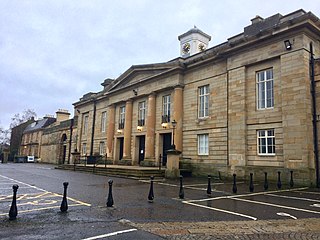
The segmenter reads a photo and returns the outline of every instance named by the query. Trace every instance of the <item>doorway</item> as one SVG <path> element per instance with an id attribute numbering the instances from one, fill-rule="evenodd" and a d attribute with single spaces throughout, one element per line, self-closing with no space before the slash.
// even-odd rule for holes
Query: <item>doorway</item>
<path id="1" fill-rule="evenodd" d="M 145 137 L 144 135 L 142 136 L 138 136 L 139 146 L 139 151 L 138 155 L 139 163 L 140 165 L 141 161 L 143 161 L 145 157 Z"/>
<path id="2" fill-rule="evenodd" d="M 162 134 L 163 145 L 162 148 L 163 146 L 162 157 L 163 155 L 162 160 L 162 165 L 165 166 L 166 166 L 167 160 L 167 149 L 168 151 L 171 147 L 171 143 L 172 137 L 171 133 L 165 133 L 167 134 Z"/>
<path id="3" fill-rule="evenodd" d="M 62 160 L 62 164 L 65 164 L 66 156 L 67 146 L 65 145 L 63 145 L 63 149 Z"/>
<path id="4" fill-rule="evenodd" d="M 123 138 L 118 138 L 119 144 L 119 159 L 120 161 L 123 157 L 123 150 L 124 142 L 124 138 L 122 137 Z"/>
<path id="5" fill-rule="evenodd" d="M 59 164 L 65 164 L 66 157 L 67 145 L 67 135 L 65 134 L 63 134 L 61 138 L 60 145 L 60 149 Z"/>

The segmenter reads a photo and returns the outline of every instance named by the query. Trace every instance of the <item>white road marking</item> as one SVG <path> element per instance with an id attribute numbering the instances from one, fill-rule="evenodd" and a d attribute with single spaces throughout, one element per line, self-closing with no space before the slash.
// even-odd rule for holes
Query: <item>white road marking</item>
<path id="1" fill-rule="evenodd" d="M 216 197 L 203 199 L 195 200 L 190 200 L 187 202 L 197 202 L 210 201 L 224 199 L 231 199 L 235 198 L 244 197 L 260 195 L 264 195 L 272 193 L 287 192 L 292 190 L 288 189 L 286 190 L 280 190 L 265 192 L 261 192 L 246 194 L 233 195 L 223 196 Z M 304 187 L 306 188 L 298 188 L 294 190 L 301 190 L 308 189 L 308 187 Z"/>
<path id="2" fill-rule="evenodd" d="M 23 182 L 17 180 L 1 175 L 0 176 L 1 177 L 2 177 L 11 181 L 25 185 L 31 188 L 32 188 L 36 189 L 40 191 L 47 192 L 46 190 L 39 188 Z M 24 188 L 26 187 L 21 187 Z M 20 186 L 19 187 L 20 189 Z"/>
<path id="3" fill-rule="evenodd" d="M 234 200 L 247 202 L 256 204 L 270 206 L 280 208 L 288 209 L 298 211 L 311 213 L 320 214 L 320 212 L 311 210 L 298 208 L 275 204 L 270 203 L 262 202 L 251 200 L 236 198 L 231 198 Z"/>
<path id="4" fill-rule="evenodd" d="M 235 212 L 232 212 L 230 211 L 217 208 L 215 208 L 194 203 L 186 201 L 182 201 L 182 203 L 183 203 L 199 207 L 209 209 L 215 211 L 224 212 L 222 213 L 227 213 L 229 214 L 238 216 L 251 219 L 253 220 L 257 220 L 258 219 L 252 216 L 247 215 Z"/>
<path id="5" fill-rule="evenodd" d="M 21 186 L 23 187 L 19 186 L 19 189 L 28 189 L 33 188 L 35 187 L 28 187 L 30 186 L 26 187 Z M 0 188 L 0 190 L 12 190 L 12 187 L 8 187 L 6 188 Z"/>
<path id="6" fill-rule="evenodd" d="M 311 194 L 320 195 L 320 192 L 313 192 L 307 191 L 303 191 L 302 193 L 306 193 Z M 300 191 L 293 191 L 291 192 L 296 192 L 300 193 L 302 192 Z"/>
<path id="7" fill-rule="evenodd" d="M 309 206 L 316 207 L 320 208 L 320 204 L 313 204 Z"/>
<path id="8" fill-rule="evenodd" d="M 24 193 L 21 197 L 21 200 L 24 200 L 25 198 L 30 199 L 35 199 L 43 197 L 59 197 L 60 199 L 63 195 L 51 192 L 48 191 L 38 187 L 13 179 L 2 175 L 0 175 L 0 177 L 7 179 L 16 183 L 17 183 L 28 186 L 29 187 L 20 187 L 19 185 L 19 189 L 22 188 L 32 188 L 42 192 L 35 196 L 26 197 Z M 76 203 L 77 204 L 72 204 L 68 206 L 76 206 L 80 205 L 91 206 L 91 204 L 80 201 L 70 197 L 67 197 L 67 199 L 72 201 Z M 57 208 L 55 207 L 49 207 L 45 208 L 41 208 L 40 210 L 46 209 Z M 25 210 L 27 211 L 18 211 L 21 212 L 26 212 L 30 210 Z M 35 211 L 39 210 L 40 209 L 35 209 Z M 48 195 L 49 193 L 49 196 L 46 196 L 44 195 Z M 0 200 L 3 200 L 2 197 Z M 34 202 L 31 204 L 34 205 Z M 26 195 L 30 195 L 32 194 L 28 194 Z M 27 205 L 29 205 L 30 201 Z M 34 211 L 32 210 L 31 210 L 29 211 Z M 19 196 L 18 199 L 19 201 Z M 0 216 L 2 215 L 1 213 Z"/>
<path id="9" fill-rule="evenodd" d="M 51 209 L 55 209 L 60 208 L 60 204 L 59 206 L 54 206 L 48 207 L 38 208 L 23 210 L 18 210 L 19 215 L 20 214 L 23 213 L 32 212 L 46 210 Z M 68 204 L 68 207 L 81 206 L 83 205 L 81 204 Z M 8 215 L 8 213 L 0 213 L 0 216 L 4 216 Z"/>
<path id="10" fill-rule="evenodd" d="M 272 194 L 266 194 L 264 195 L 270 196 L 289 199 L 299 200 L 306 201 L 315 202 L 319 202 L 319 200 L 306 198 L 295 197 L 291 196 L 287 196 Z"/>
<path id="11" fill-rule="evenodd" d="M 298 218 L 294 216 L 287 213 L 282 212 L 278 212 L 280 213 L 277 213 L 277 215 L 282 216 L 289 217 L 296 220 Z"/>
<path id="12" fill-rule="evenodd" d="M 137 229 L 127 229 L 129 230 L 124 230 L 110 233 L 102 235 L 92 237 L 83 239 L 81 240 L 93 240 L 103 238 L 117 235 L 130 232 L 135 231 L 137 231 Z"/>

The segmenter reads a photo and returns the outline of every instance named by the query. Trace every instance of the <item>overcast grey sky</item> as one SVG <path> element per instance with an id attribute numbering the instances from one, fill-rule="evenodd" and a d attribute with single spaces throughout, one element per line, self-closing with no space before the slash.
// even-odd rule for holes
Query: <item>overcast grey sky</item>
<path id="1" fill-rule="evenodd" d="M 244 27 L 250 24 L 253 17 L 257 15 L 265 18 L 277 13 L 285 15 L 301 8 L 312 12 L 320 18 L 320 4 L 318 0 L 305 0 L 301 1 L 293 0 L 270 0 L 266 1 L 254 0 L 225 0 L 221 1 L 211 0 L 186 0 L 182 1 L 172 0 L 163 0 L 159 1 L 143 0 L 127 1 L 121 0 L 114 1 L 108 0 L 0 0 L 0 108 L 0 126 L 8 128 L 13 115 L 27 109 L 34 109 L 40 118 L 47 114 L 54 114 L 60 108 L 69 110 L 73 116 L 73 103 L 79 100 L 82 95 L 88 92 L 96 92 L 102 90 L 101 84 L 105 78 L 115 78 L 125 71 L 132 65 L 165 62 L 179 56 L 179 43 L 177 37 L 190 29 L 195 25 L 204 32 L 212 36 L 210 47 L 214 46 L 226 41 L 230 37 L 242 32 Z"/>

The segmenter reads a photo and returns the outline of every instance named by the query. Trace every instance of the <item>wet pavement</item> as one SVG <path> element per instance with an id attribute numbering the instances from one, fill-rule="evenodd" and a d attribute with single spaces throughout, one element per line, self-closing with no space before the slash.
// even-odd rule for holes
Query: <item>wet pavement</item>
<path id="1" fill-rule="evenodd" d="M 0 239 L 128 239 L 273 239 L 320 239 L 320 189 L 310 189 L 306 187 L 290 187 L 285 183 L 279 190 L 275 183 L 270 183 L 268 191 L 264 191 L 263 183 L 254 183 L 254 191 L 250 192 L 248 183 L 239 181 L 237 185 L 237 194 L 232 193 L 233 183 L 213 178 L 211 183 L 212 193 L 207 196 L 207 179 L 195 178 L 187 178 L 183 179 L 184 200 L 179 198 L 179 180 L 154 179 L 154 200 L 151 204 L 147 199 L 150 188 L 150 179 L 133 179 L 101 176 L 85 173 L 56 170 L 53 165 L 37 164 L 0 164 L 0 220 L 1 226 Z M 17 199 L 18 214 L 17 220 L 9 221 L 8 214 L 12 199 L 12 184 L 19 184 Z M 69 209 L 67 213 L 59 213 L 63 190 L 63 182 L 69 182 L 67 193 Z M 106 207 L 107 198 L 109 187 L 108 183 L 109 178 L 113 179 L 113 194 L 114 206 L 110 208 Z"/>

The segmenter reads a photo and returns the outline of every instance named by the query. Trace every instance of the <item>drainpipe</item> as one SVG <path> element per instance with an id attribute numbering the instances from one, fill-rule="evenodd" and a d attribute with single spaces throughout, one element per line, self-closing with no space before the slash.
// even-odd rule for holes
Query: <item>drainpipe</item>
<path id="1" fill-rule="evenodd" d="M 70 164 L 71 150 L 72 144 L 73 128 L 74 123 L 74 119 L 71 119 L 70 128 L 70 136 L 69 145 L 68 160 L 68 164 Z"/>
<path id="2" fill-rule="evenodd" d="M 94 140 L 95 122 L 96 114 L 96 100 L 94 100 L 93 103 L 94 104 L 93 111 L 93 118 L 92 127 L 91 142 L 90 152 L 90 156 L 93 156 L 93 152 Z"/>
<path id="3" fill-rule="evenodd" d="M 227 121 L 226 125 L 227 129 L 227 166 L 228 168 L 230 163 L 229 158 L 229 69 L 227 69 L 227 74 L 226 72 L 227 76 L 227 110 L 226 108 L 227 114 Z"/>
<path id="4" fill-rule="evenodd" d="M 314 62 L 315 62 L 313 54 L 313 46 L 311 42 L 310 44 L 310 74 L 311 86 L 312 106 L 312 111 L 313 135 L 314 143 L 313 141 L 314 147 L 315 164 L 316 170 L 316 187 L 320 189 L 320 185 L 319 166 L 319 155 L 318 136 L 317 121 L 316 102 L 315 84 L 314 67 Z"/>

